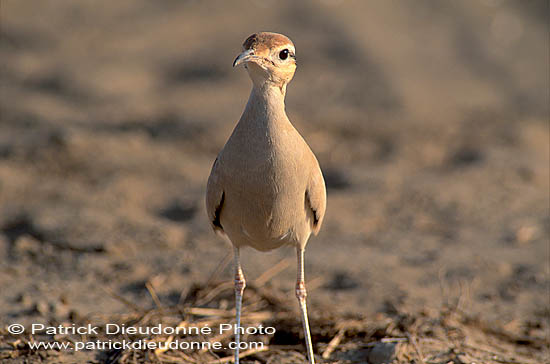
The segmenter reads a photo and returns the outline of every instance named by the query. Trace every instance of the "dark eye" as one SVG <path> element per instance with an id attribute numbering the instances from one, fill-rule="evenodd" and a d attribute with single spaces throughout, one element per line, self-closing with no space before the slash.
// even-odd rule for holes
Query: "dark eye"
<path id="1" fill-rule="evenodd" d="M 287 49 L 282 50 L 279 54 L 279 58 L 282 60 L 286 60 L 287 59 L 289 54 L 289 50 Z"/>

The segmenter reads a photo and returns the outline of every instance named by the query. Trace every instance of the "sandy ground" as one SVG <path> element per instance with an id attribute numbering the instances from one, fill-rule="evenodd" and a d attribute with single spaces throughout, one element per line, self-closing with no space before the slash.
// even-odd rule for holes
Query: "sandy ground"
<path id="1" fill-rule="evenodd" d="M 297 47 L 298 71 L 287 92 L 287 113 L 318 156 L 328 187 L 328 209 L 322 232 L 309 243 L 306 256 L 310 311 L 316 325 L 316 353 L 320 355 L 342 319 L 350 315 L 366 325 L 380 325 L 381 314 L 403 332 L 345 334 L 351 342 L 381 340 L 383 336 L 406 336 L 408 325 L 398 325 L 399 317 L 439 316 L 447 310 L 478 321 L 528 341 L 512 343 L 510 350 L 521 352 L 521 362 L 548 360 L 549 299 L 549 30 L 547 1 L 305 1 L 301 2 L 243 1 L 29 1 L 3 0 L 0 4 L 0 108 L 0 328 L 0 356 L 6 363 L 47 362 L 105 362 L 104 353 L 93 351 L 88 353 L 19 351 L 4 328 L 13 323 L 76 323 L 103 316 L 102 322 L 130 313 L 130 302 L 143 312 L 161 307 L 186 307 L 200 303 L 190 292 L 209 292 L 213 283 L 232 279 L 230 267 L 222 264 L 230 246 L 210 230 L 204 209 L 205 184 L 212 162 L 237 121 L 248 96 L 250 82 L 244 70 L 230 68 L 243 40 L 254 31 L 267 30 L 288 34 Z M 244 273 L 251 282 L 280 261 L 284 268 L 259 288 L 287 297 L 269 310 L 296 313 L 294 251 L 289 248 L 267 253 L 243 251 Z M 358 350 L 356 357 L 340 357 L 338 348 L 327 363 L 374 363 Z M 232 308 L 230 293 L 203 304 L 204 308 Z M 317 331 L 327 311 L 335 323 L 324 337 Z M 250 363 L 285 362 L 278 356 L 249 358 Z M 497 348 L 489 330 L 480 330 L 489 348 Z M 296 320 L 296 353 L 303 352 Z M 272 324 L 284 331 L 285 324 L 271 316 Z M 444 356 L 429 362 L 459 362 Z M 433 330 L 445 326 L 430 320 Z M 421 362 L 421 357 L 397 360 Z"/>

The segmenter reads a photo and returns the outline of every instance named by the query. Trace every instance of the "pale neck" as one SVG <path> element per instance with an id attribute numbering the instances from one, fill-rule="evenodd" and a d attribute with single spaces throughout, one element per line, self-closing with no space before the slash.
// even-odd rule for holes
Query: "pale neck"
<path id="1" fill-rule="evenodd" d="M 244 119 L 257 123 L 267 122 L 268 123 L 275 122 L 279 120 L 287 120 L 285 109 L 285 104 L 286 84 L 281 88 L 269 82 L 258 85 L 254 84 L 247 104 L 243 114 Z"/>

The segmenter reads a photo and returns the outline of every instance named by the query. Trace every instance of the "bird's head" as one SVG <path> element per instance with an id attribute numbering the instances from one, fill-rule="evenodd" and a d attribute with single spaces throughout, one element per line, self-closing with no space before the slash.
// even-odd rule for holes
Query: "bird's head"
<path id="1" fill-rule="evenodd" d="M 283 89 L 286 85 L 292 79 L 296 69 L 295 47 L 290 39 L 282 34 L 267 32 L 259 32 L 248 37 L 243 44 L 243 52 L 234 60 L 233 67 L 243 64 L 247 70 L 254 84 L 260 86 L 266 83 L 271 83 Z"/>

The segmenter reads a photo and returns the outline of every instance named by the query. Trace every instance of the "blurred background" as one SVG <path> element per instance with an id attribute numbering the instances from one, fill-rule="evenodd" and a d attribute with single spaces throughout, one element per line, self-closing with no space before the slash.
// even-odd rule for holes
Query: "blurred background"
<path id="1" fill-rule="evenodd" d="M 297 48 L 298 70 L 287 92 L 287 113 L 319 158 L 328 187 L 328 207 L 324 228 L 307 246 L 306 265 L 311 311 L 325 309 L 368 315 L 395 308 L 417 311 L 455 301 L 464 310 L 517 327 L 548 320 L 549 144 L 548 1 L 271 1 L 267 0 L 219 1 L 27 1 L 3 0 L 0 5 L 0 87 L 0 323 L 31 322 L 77 314 L 126 312 L 128 308 L 106 290 L 146 308 L 155 306 L 145 284 L 154 287 L 164 305 L 175 305 L 193 284 L 206 282 L 230 251 L 229 245 L 211 231 L 204 209 L 205 185 L 212 163 L 244 109 L 251 85 L 245 70 L 230 67 L 245 38 L 256 31 L 276 31 L 291 37 Z M 287 248 L 265 254 L 246 249 L 243 258 L 245 276 L 251 281 L 280 260 L 288 259 L 289 266 L 268 284 L 292 296 L 295 282 L 294 250 Z M 232 280 L 231 268 L 226 266 L 215 278 Z"/>

